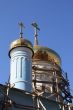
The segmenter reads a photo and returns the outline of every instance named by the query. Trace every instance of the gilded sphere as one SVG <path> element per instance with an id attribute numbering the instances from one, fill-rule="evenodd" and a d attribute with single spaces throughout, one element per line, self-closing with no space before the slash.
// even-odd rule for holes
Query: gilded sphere
<path id="1" fill-rule="evenodd" d="M 33 47 L 31 42 L 23 38 L 20 38 L 16 40 L 11 43 L 9 53 L 9 57 L 10 55 L 10 51 L 15 48 L 20 47 L 26 47 L 32 50 L 33 53 Z"/>
<path id="2" fill-rule="evenodd" d="M 33 48 L 34 52 L 33 61 L 44 61 L 49 62 L 49 61 L 58 65 L 61 66 L 61 59 L 59 55 L 53 50 L 49 48 L 45 47 L 43 47 L 36 45 L 38 46 L 34 46 Z"/>

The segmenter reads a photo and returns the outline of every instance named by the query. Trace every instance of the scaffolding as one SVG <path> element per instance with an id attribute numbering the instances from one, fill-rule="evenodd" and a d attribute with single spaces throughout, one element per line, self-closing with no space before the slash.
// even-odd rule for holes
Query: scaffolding
<path id="1" fill-rule="evenodd" d="M 14 86 L 9 84 L 11 83 L 8 82 L 5 88 L 4 92 L 2 92 L 4 98 L 0 101 L 0 105 L 2 105 L 1 110 L 7 110 L 12 107 L 18 108 L 26 110 L 46 110 L 46 109 L 41 100 L 40 101 L 41 97 L 55 102 L 60 106 L 60 110 L 72 110 L 72 99 L 73 97 L 70 92 L 70 87 L 68 78 L 67 73 L 66 73 L 56 64 L 51 65 L 53 64 L 43 64 L 42 62 L 42 65 L 38 63 L 36 64 L 33 63 L 32 70 L 32 82 L 33 92 L 31 93 L 25 92 L 25 94 L 31 94 L 31 95 L 33 99 L 33 106 L 19 104 L 17 103 L 9 97 L 9 93 L 10 89 Z M 37 101 L 37 108 L 34 103 L 35 103 L 35 97 Z M 44 65 L 46 66 L 43 66 Z"/>
<path id="2" fill-rule="evenodd" d="M 32 82 L 33 88 L 33 89 L 36 93 L 36 90 L 38 94 L 42 93 L 41 96 L 46 98 L 49 99 L 53 100 L 60 103 L 61 109 L 61 110 L 65 110 L 66 109 L 70 110 L 72 109 L 71 105 L 72 101 L 72 97 L 73 98 L 70 92 L 70 87 L 68 78 L 67 73 L 66 73 L 55 63 L 50 62 L 49 64 L 44 64 L 44 61 L 43 63 L 41 62 L 42 63 L 36 62 L 38 63 L 33 63 L 32 72 L 33 84 Z"/>

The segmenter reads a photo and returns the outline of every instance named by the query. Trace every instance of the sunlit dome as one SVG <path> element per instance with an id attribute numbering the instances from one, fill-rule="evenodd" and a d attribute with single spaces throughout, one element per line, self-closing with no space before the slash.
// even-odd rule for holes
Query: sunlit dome
<path id="1" fill-rule="evenodd" d="M 47 47 L 43 47 L 38 45 L 35 45 L 33 48 L 34 52 L 33 61 L 44 61 L 49 62 L 49 61 L 58 65 L 61 66 L 61 59 L 59 55 L 53 50 Z"/>
<path id="2" fill-rule="evenodd" d="M 20 37 L 12 42 L 10 45 L 9 56 L 10 58 L 10 51 L 15 48 L 20 47 L 25 47 L 31 49 L 33 53 L 33 48 L 32 43 L 28 40 L 23 38 L 22 33 L 23 35 L 22 31 L 22 28 L 23 24 L 22 23 L 18 24 L 21 26 Z"/>
<path id="3" fill-rule="evenodd" d="M 49 62 L 59 65 L 57 66 L 61 66 L 61 59 L 59 55 L 53 50 L 47 47 L 39 46 L 38 44 L 38 40 L 37 35 L 38 37 L 37 31 L 39 31 L 40 30 L 36 22 L 33 22 L 32 25 L 33 26 L 35 31 L 34 36 L 35 37 L 34 41 L 33 52 L 34 50 L 33 62 L 40 61 L 44 61 L 49 63 Z"/>

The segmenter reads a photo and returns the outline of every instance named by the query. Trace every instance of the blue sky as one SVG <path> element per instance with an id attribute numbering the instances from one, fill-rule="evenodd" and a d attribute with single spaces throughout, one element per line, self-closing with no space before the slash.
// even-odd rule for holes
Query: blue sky
<path id="1" fill-rule="evenodd" d="M 9 74 L 10 74 L 10 60 L 8 56 L 9 46 L 11 42 L 19 37 L 19 29 L 18 22 L 23 22 L 26 28 L 24 30 L 24 37 L 29 40 L 33 43 L 34 39 L 34 35 L 33 37 L 34 32 L 31 25 L 32 22 L 35 21 L 37 22 L 40 28 L 39 37 L 38 35 L 39 43 L 40 45 L 47 46 L 50 48 L 54 49 L 60 56 L 62 59 L 62 68 L 66 73 L 67 71 L 72 91 L 73 89 L 73 0 L 0 0 L 0 52 L 0 83 L 3 83 L 7 82 Z"/>

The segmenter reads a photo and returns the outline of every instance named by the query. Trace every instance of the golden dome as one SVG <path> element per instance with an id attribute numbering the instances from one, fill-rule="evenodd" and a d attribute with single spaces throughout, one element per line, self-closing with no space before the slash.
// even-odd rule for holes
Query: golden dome
<path id="1" fill-rule="evenodd" d="M 33 47 L 34 52 L 33 61 L 45 61 L 49 62 L 49 61 L 53 63 L 55 63 L 60 66 L 61 66 L 61 59 L 59 55 L 53 50 L 49 48 L 45 47 L 42 47 L 37 45 Z"/>
<path id="2" fill-rule="evenodd" d="M 9 58 L 10 56 L 10 51 L 15 48 L 20 47 L 26 47 L 31 49 L 33 53 L 33 47 L 31 42 L 25 39 L 20 37 L 20 38 L 16 40 L 11 43 L 9 53 Z"/>

